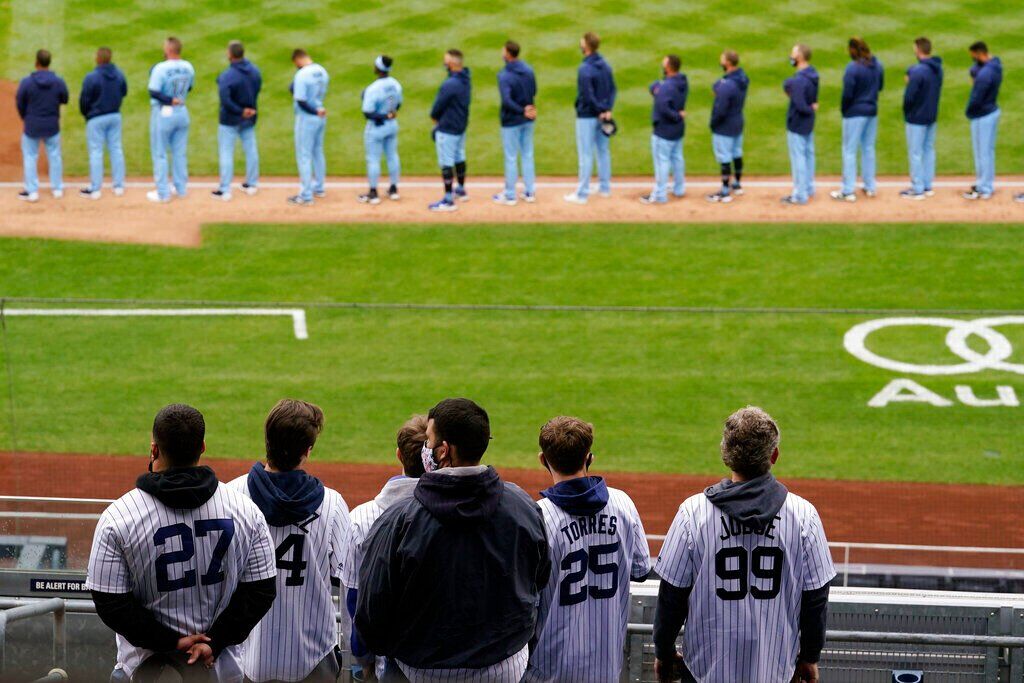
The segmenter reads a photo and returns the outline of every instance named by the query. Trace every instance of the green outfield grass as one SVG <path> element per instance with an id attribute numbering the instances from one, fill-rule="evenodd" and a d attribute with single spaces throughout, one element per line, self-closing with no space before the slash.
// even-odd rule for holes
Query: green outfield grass
<path id="1" fill-rule="evenodd" d="M 69 452 L 146 453 L 151 416 L 166 401 L 191 401 L 207 414 L 211 456 L 259 456 L 262 417 L 280 396 L 300 396 L 323 404 L 329 420 L 317 457 L 340 461 L 390 462 L 393 430 L 409 415 L 450 394 L 472 395 L 491 411 L 495 439 L 488 459 L 502 465 L 533 466 L 538 427 L 555 413 L 577 414 L 596 423 L 598 463 L 606 469 L 709 473 L 721 471 L 717 456 L 720 423 L 729 412 L 748 403 L 760 403 L 779 418 L 783 432 L 782 473 L 789 476 L 1024 484 L 1024 455 L 1019 436 L 1022 409 L 896 405 L 874 410 L 865 404 L 897 374 L 866 365 L 843 350 L 842 337 L 851 326 L 885 313 L 535 311 L 338 309 L 312 306 L 308 306 L 309 340 L 297 341 L 286 318 L 132 319 L 6 318 L 3 353 L 11 381 L 0 417 L 0 447 Z M 840 308 L 1024 309 L 1020 278 L 1024 263 L 1022 226 L 592 226 L 583 231 L 577 226 L 372 226 L 211 226 L 200 250 L 2 239 L 0 295 L 249 301 Z M 943 344 L 944 329 L 886 330 L 871 338 L 872 350 L 912 362 L 955 362 Z M 1022 375 L 990 371 L 957 377 L 910 377 L 949 399 L 961 383 L 988 397 L 1000 383 L 1024 395 Z M 1014 363 L 1024 361 L 1024 327 L 999 328 L 1015 344 Z"/>
<path id="2" fill-rule="evenodd" d="M 523 43 L 525 59 L 536 67 L 540 87 L 537 156 L 540 173 L 573 174 L 576 168 L 572 110 L 580 33 L 594 29 L 605 38 L 604 54 L 616 70 L 620 93 L 616 114 L 622 130 L 613 147 L 615 173 L 649 173 L 649 84 L 660 75 L 660 56 L 669 51 L 680 53 L 691 84 L 686 151 L 690 173 L 716 173 L 707 125 L 713 81 L 719 77 L 718 54 L 725 47 L 737 48 L 751 77 L 745 155 L 748 174 L 789 173 L 784 131 L 786 101 L 780 83 L 792 72 L 787 63 L 788 49 L 798 40 L 812 45 L 823 82 L 817 139 L 820 173 L 840 172 L 840 75 L 848 60 L 844 45 L 850 34 L 863 34 L 887 67 L 879 136 L 879 168 L 883 173 L 905 173 L 907 167 L 901 109 L 904 70 L 913 60 L 911 41 L 922 33 L 932 38 L 947 67 L 938 144 L 938 170 L 944 174 L 973 172 L 967 122 L 962 115 L 969 88 L 967 44 L 984 38 L 1005 63 L 998 170 L 1003 173 L 1024 171 L 1024 81 L 1022 77 L 1024 14 L 1016 3 L 946 0 L 911 5 L 895 0 L 858 1 L 793 0 L 768 6 L 757 0 L 718 2 L 610 0 L 571 2 L 564 0 L 410 0 L 398 3 L 295 0 L 245 4 L 172 1 L 157 4 L 116 0 L 101 4 L 79 0 L 0 0 L 0 75 L 16 80 L 31 70 L 34 50 L 44 44 L 56 53 L 55 69 L 66 76 L 75 98 L 96 46 L 109 44 L 130 80 L 126 136 L 130 172 L 149 174 L 147 71 L 160 57 L 161 40 L 170 33 L 182 37 L 199 76 L 190 104 L 193 122 L 190 152 L 193 173 L 216 172 L 216 75 L 223 67 L 227 40 L 242 38 L 266 77 L 260 122 L 263 171 L 274 174 L 293 174 L 292 117 L 287 87 L 293 71 L 288 58 L 293 47 L 304 46 L 332 73 L 327 151 L 331 174 L 360 174 L 364 171 L 358 95 L 372 76 L 370 64 L 379 52 L 396 56 L 395 75 L 404 83 L 408 101 L 401 114 L 401 151 L 406 172 L 433 173 L 437 164 L 429 137 L 428 107 L 442 79 L 442 51 L 449 46 L 461 46 L 474 73 L 474 100 L 468 147 L 470 174 L 501 172 L 495 75 L 500 65 L 499 46 L 510 36 Z M 82 117 L 70 106 L 66 118 L 66 168 L 71 174 L 86 172 Z"/>

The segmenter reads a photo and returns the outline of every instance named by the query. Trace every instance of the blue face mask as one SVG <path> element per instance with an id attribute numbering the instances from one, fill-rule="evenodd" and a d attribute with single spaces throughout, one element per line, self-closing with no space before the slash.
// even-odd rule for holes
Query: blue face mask
<path id="1" fill-rule="evenodd" d="M 421 449 L 421 459 L 425 472 L 434 472 L 441 468 L 434 456 L 434 449 L 427 446 L 425 441 Z"/>
<path id="2" fill-rule="evenodd" d="M 791 57 L 789 60 L 790 65 L 793 67 L 797 66 L 797 60 Z"/>

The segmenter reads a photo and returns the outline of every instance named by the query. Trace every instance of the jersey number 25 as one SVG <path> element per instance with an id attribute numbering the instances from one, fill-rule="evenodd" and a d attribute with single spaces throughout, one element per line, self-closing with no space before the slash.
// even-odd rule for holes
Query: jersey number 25
<path id="1" fill-rule="evenodd" d="M 616 596 L 618 585 L 618 563 L 614 561 L 602 562 L 602 556 L 618 554 L 620 542 L 610 544 L 596 545 L 586 549 L 580 549 L 566 555 L 561 562 L 560 569 L 568 572 L 561 581 L 559 587 L 559 606 L 569 606 L 584 602 L 588 596 L 594 599 L 607 599 Z M 588 585 L 586 581 L 589 572 L 597 577 L 610 576 L 610 586 Z"/>

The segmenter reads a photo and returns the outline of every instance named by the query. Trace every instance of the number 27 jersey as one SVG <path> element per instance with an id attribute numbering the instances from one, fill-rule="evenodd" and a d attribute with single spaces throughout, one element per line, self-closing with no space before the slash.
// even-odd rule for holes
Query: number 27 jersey
<path id="1" fill-rule="evenodd" d="M 747 681 L 789 681 L 794 673 L 799 643 L 799 616 L 802 592 L 822 588 L 836 576 L 819 515 L 810 502 L 790 492 L 775 517 L 758 530 L 727 516 L 702 493 L 690 497 L 678 509 L 655 567 L 662 579 L 679 588 L 692 587 L 683 638 L 685 662 L 696 680 L 708 682 Z"/>

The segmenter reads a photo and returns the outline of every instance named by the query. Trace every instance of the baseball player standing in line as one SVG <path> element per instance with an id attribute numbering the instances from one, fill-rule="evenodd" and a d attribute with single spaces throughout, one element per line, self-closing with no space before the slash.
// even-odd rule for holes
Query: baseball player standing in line
<path id="1" fill-rule="evenodd" d="M 398 129 L 397 114 L 403 102 L 402 88 L 399 82 L 391 76 L 392 58 L 386 55 L 380 55 L 375 59 L 374 69 L 377 79 L 362 92 L 362 110 L 367 121 L 364 133 L 364 141 L 369 190 L 366 194 L 359 195 L 358 201 L 375 205 L 380 203 L 377 187 L 381 173 L 381 157 L 386 156 L 390 181 L 388 196 L 393 201 L 399 200 L 400 163 L 397 141 Z"/>
<path id="2" fill-rule="evenodd" d="M 359 581 L 359 572 L 362 561 L 362 544 L 376 520 L 390 507 L 411 497 L 424 470 L 421 453 L 426 437 L 427 417 L 422 415 L 414 415 L 400 429 L 397 434 L 396 456 L 402 467 L 402 474 L 391 477 L 375 498 L 352 509 L 352 531 L 342 569 L 342 581 L 347 589 L 346 601 L 349 615 L 354 618 L 358 599 Z M 358 681 L 385 677 L 386 658 L 376 658 L 370 653 L 353 625 L 350 639 L 351 651 L 355 660 L 352 666 L 352 679 Z"/>
<path id="3" fill-rule="evenodd" d="M 83 82 L 79 100 L 79 108 L 86 121 L 86 138 L 89 157 L 90 185 L 79 192 L 82 198 L 100 200 L 103 175 L 104 147 L 109 151 L 113 190 L 115 196 L 122 196 L 124 192 L 126 170 L 122 141 L 122 119 L 120 108 L 127 91 L 126 79 L 120 69 L 111 62 L 112 54 L 110 48 L 100 47 L 95 55 L 96 68 L 86 76 Z"/>
<path id="4" fill-rule="evenodd" d="M 190 121 L 186 100 L 194 85 L 195 70 L 189 62 L 181 58 L 182 44 L 180 40 L 170 36 L 164 43 L 165 60 L 155 65 L 151 70 L 148 84 L 151 106 L 150 129 L 151 152 L 156 190 L 147 193 L 147 199 L 159 203 L 169 203 L 172 193 L 183 198 L 187 191 L 188 171 L 187 152 Z M 171 176 L 173 180 L 173 190 L 168 183 L 168 150 L 172 157 Z"/>
<path id="5" fill-rule="evenodd" d="M 528 643 L 536 632 L 539 595 L 549 579 L 550 565 L 544 523 L 538 505 L 520 488 L 501 479 L 494 468 L 479 464 L 491 438 L 487 412 L 469 399 L 447 399 L 437 404 L 428 414 L 427 437 L 422 449 L 424 469 L 412 497 L 390 506 L 373 526 L 363 544 L 355 625 L 370 651 L 394 659 L 402 673 L 413 683 L 520 683 L 528 662 Z"/>
<path id="6" fill-rule="evenodd" d="M 332 598 L 332 578 L 339 577 L 350 534 L 349 509 L 341 495 L 301 469 L 309 457 L 324 424 L 323 412 L 318 406 L 304 401 L 285 399 L 274 405 L 265 422 L 266 463 L 254 463 L 249 473 L 232 481 L 230 486 L 252 499 L 266 518 L 276 550 L 277 597 L 271 608 L 245 641 L 242 658 L 242 667 L 247 681 L 258 683 L 276 681 L 335 682 L 341 668 L 334 651 L 337 643 L 337 611 Z"/>
<path id="7" fill-rule="evenodd" d="M 535 102 L 537 91 L 535 76 L 531 67 L 519 59 L 520 45 L 511 39 L 504 44 L 502 54 L 506 67 L 498 73 L 498 84 L 501 103 L 500 111 L 501 133 L 504 158 L 505 193 L 494 194 L 492 198 L 495 203 L 511 206 L 516 205 L 517 164 L 521 162 L 524 191 L 521 196 L 528 204 L 535 201 L 534 123 L 537 113 Z"/>
<path id="8" fill-rule="evenodd" d="M 818 680 L 817 664 L 825 639 L 829 585 L 836 575 L 820 519 L 813 505 L 788 491 L 769 471 L 779 458 L 779 430 L 773 419 L 760 408 L 746 407 L 726 419 L 721 446 L 722 459 L 733 475 L 683 502 L 671 526 L 655 568 L 661 580 L 654 626 L 656 671 L 660 680 L 669 681 L 688 671 L 699 682 L 756 681 L 766 683 Z M 677 652 L 675 642 L 685 622 L 683 656 Z"/>
<path id="9" fill-rule="evenodd" d="M 818 103 L 819 75 L 810 63 L 811 49 L 806 45 L 798 44 L 790 52 L 790 63 L 796 70 L 795 74 L 784 82 L 783 88 L 789 100 L 786 123 L 788 144 L 793 180 L 793 192 L 780 200 L 787 205 L 805 205 L 815 194 L 814 181 L 815 167 L 814 127 Z"/>
<path id="10" fill-rule="evenodd" d="M 294 49 L 292 56 L 292 61 L 297 70 L 290 88 L 293 96 L 295 117 L 294 133 L 296 156 L 301 191 L 287 200 L 290 204 L 302 206 L 312 205 L 315 197 L 325 197 L 326 162 L 324 152 L 324 139 L 327 113 L 324 103 L 329 81 L 328 73 L 324 67 L 314 62 L 304 49 Z"/>
<path id="11" fill-rule="evenodd" d="M 922 200 L 934 194 L 933 188 L 936 160 L 935 145 L 939 104 L 943 79 L 942 58 L 932 55 L 932 44 L 928 38 L 921 37 L 914 40 L 914 50 L 917 62 L 907 70 L 903 104 L 910 171 L 911 187 L 899 193 L 903 199 Z"/>
<path id="12" fill-rule="evenodd" d="M 829 193 L 834 200 L 856 202 L 857 155 L 860 150 L 864 195 L 869 198 L 874 198 L 877 192 L 876 175 L 876 145 L 878 122 L 878 96 L 884 85 L 884 68 L 873 54 L 865 41 L 857 36 L 848 41 L 848 49 L 851 60 L 844 73 L 841 103 L 842 119 L 842 186 L 840 190 Z"/>
<path id="13" fill-rule="evenodd" d="M 465 189 L 466 165 L 465 136 L 469 118 L 471 95 L 470 70 L 464 66 L 463 52 L 453 48 L 446 51 L 443 61 L 448 76 L 439 89 L 430 113 L 434 126 L 432 133 L 443 180 L 445 193 L 442 199 L 429 205 L 429 210 L 445 212 L 457 210 L 456 199 L 467 202 L 469 198 Z M 453 182 L 456 178 L 458 183 L 453 192 Z"/>
<path id="14" fill-rule="evenodd" d="M 167 668 L 176 669 L 184 680 L 202 679 L 190 665 L 214 668 L 210 680 L 227 681 L 242 679 L 232 646 L 242 642 L 271 606 L 276 595 L 274 553 L 265 518 L 256 505 L 229 486 L 219 483 L 212 469 L 198 464 L 204 449 L 205 422 L 197 409 L 178 404 L 164 407 L 154 420 L 150 450 L 150 473 L 139 476 L 134 489 L 106 508 L 96 527 L 86 582 L 101 620 L 117 634 L 117 663 L 111 681 L 156 681 Z"/>
<path id="15" fill-rule="evenodd" d="M 542 594 L 536 641 L 523 681 L 553 683 L 565 681 L 614 683 L 620 679 L 630 600 L 629 581 L 644 581 L 651 569 L 649 549 L 642 523 L 633 501 L 624 492 L 608 487 L 602 477 L 591 476 L 593 426 L 573 417 L 555 417 L 540 429 L 540 461 L 552 476 L 553 486 L 543 491 L 540 506 L 546 525 L 553 571 Z"/>
<path id="16" fill-rule="evenodd" d="M 739 66 L 739 54 L 730 48 L 721 54 L 719 63 L 725 75 L 713 85 L 714 102 L 710 121 L 713 151 L 721 170 L 722 187 L 720 191 L 706 196 L 707 201 L 719 203 L 730 203 L 734 196 L 742 195 L 744 109 L 745 100 L 749 86 L 749 78 Z"/>
<path id="17" fill-rule="evenodd" d="M 651 86 L 650 91 L 653 96 L 651 148 L 654 168 L 655 186 L 651 193 L 640 197 L 639 201 L 644 204 L 667 204 L 667 187 L 670 174 L 674 180 L 673 196 L 680 198 L 685 195 L 685 164 L 683 150 L 683 142 L 685 131 L 686 102 L 688 95 L 688 82 L 685 74 L 680 72 L 681 60 L 677 55 L 671 54 L 662 58 L 663 79 Z"/>
<path id="18" fill-rule="evenodd" d="M 617 92 L 612 69 L 599 53 L 600 39 L 594 32 L 588 32 L 580 39 L 580 48 L 584 58 L 578 70 L 576 108 L 576 136 L 578 159 L 578 186 L 575 191 L 564 196 L 565 201 L 577 204 L 587 204 L 595 154 L 599 181 L 599 194 L 605 198 L 611 195 L 611 173 L 610 136 L 603 132 L 602 123 L 611 121 Z"/>
<path id="19" fill-rule="evenodd" d="M 63 198 L 62 163 L 60 129 L 60 106 L 68 103 L 69 95 L 65 81 L 50 70 L 51 55 L 49 51 L 41 49 L 36 52 L 35 71 L 20 81 L 16 96 L 16 107 L 24 125 L 21 144 L 23 158 L 24 190 L 17 195 L 21 201 L 38 202 L 38 160 L 40 143 L 45 146 L 48 163 L 52 194 L 55 199 Z"/>
<path id="20" fill-rule="evenodd" d="M 969 49 L 973 62 L 970 73 L 973 84 L 966 110 L 966 115 L 969 119 L 976 172 L 976 183 L 969 191 L 962 194 L 964 199 L 973 200 L 988 200 L 994 191 L 996 134 L 1001 112 L 998 106 L 998 95 L 1002 80 L 1002 66 L 999 58 L 991 56 L 987 46 L 984 42 L 979 41 L 972 44 Z"/>
<path id="21" fill-rule="evenodd" d="M 246 194 L 252 196 L 258 192 L 259 160 L 256 138 L 257 102 L 262 83 L 261 73 L 257 67 L 245 58 L 244 45 L 236 40 L 228 44 L 229 66 L 217 78 L 220 103 L 218 137 L 220 184 L 211 194 L 214 199 L 229 201 L 231 197 L 231 182 L 233 177 L 236 140 L 240 140 L 246 161 L 245 180 L 241 187 Z"/>

